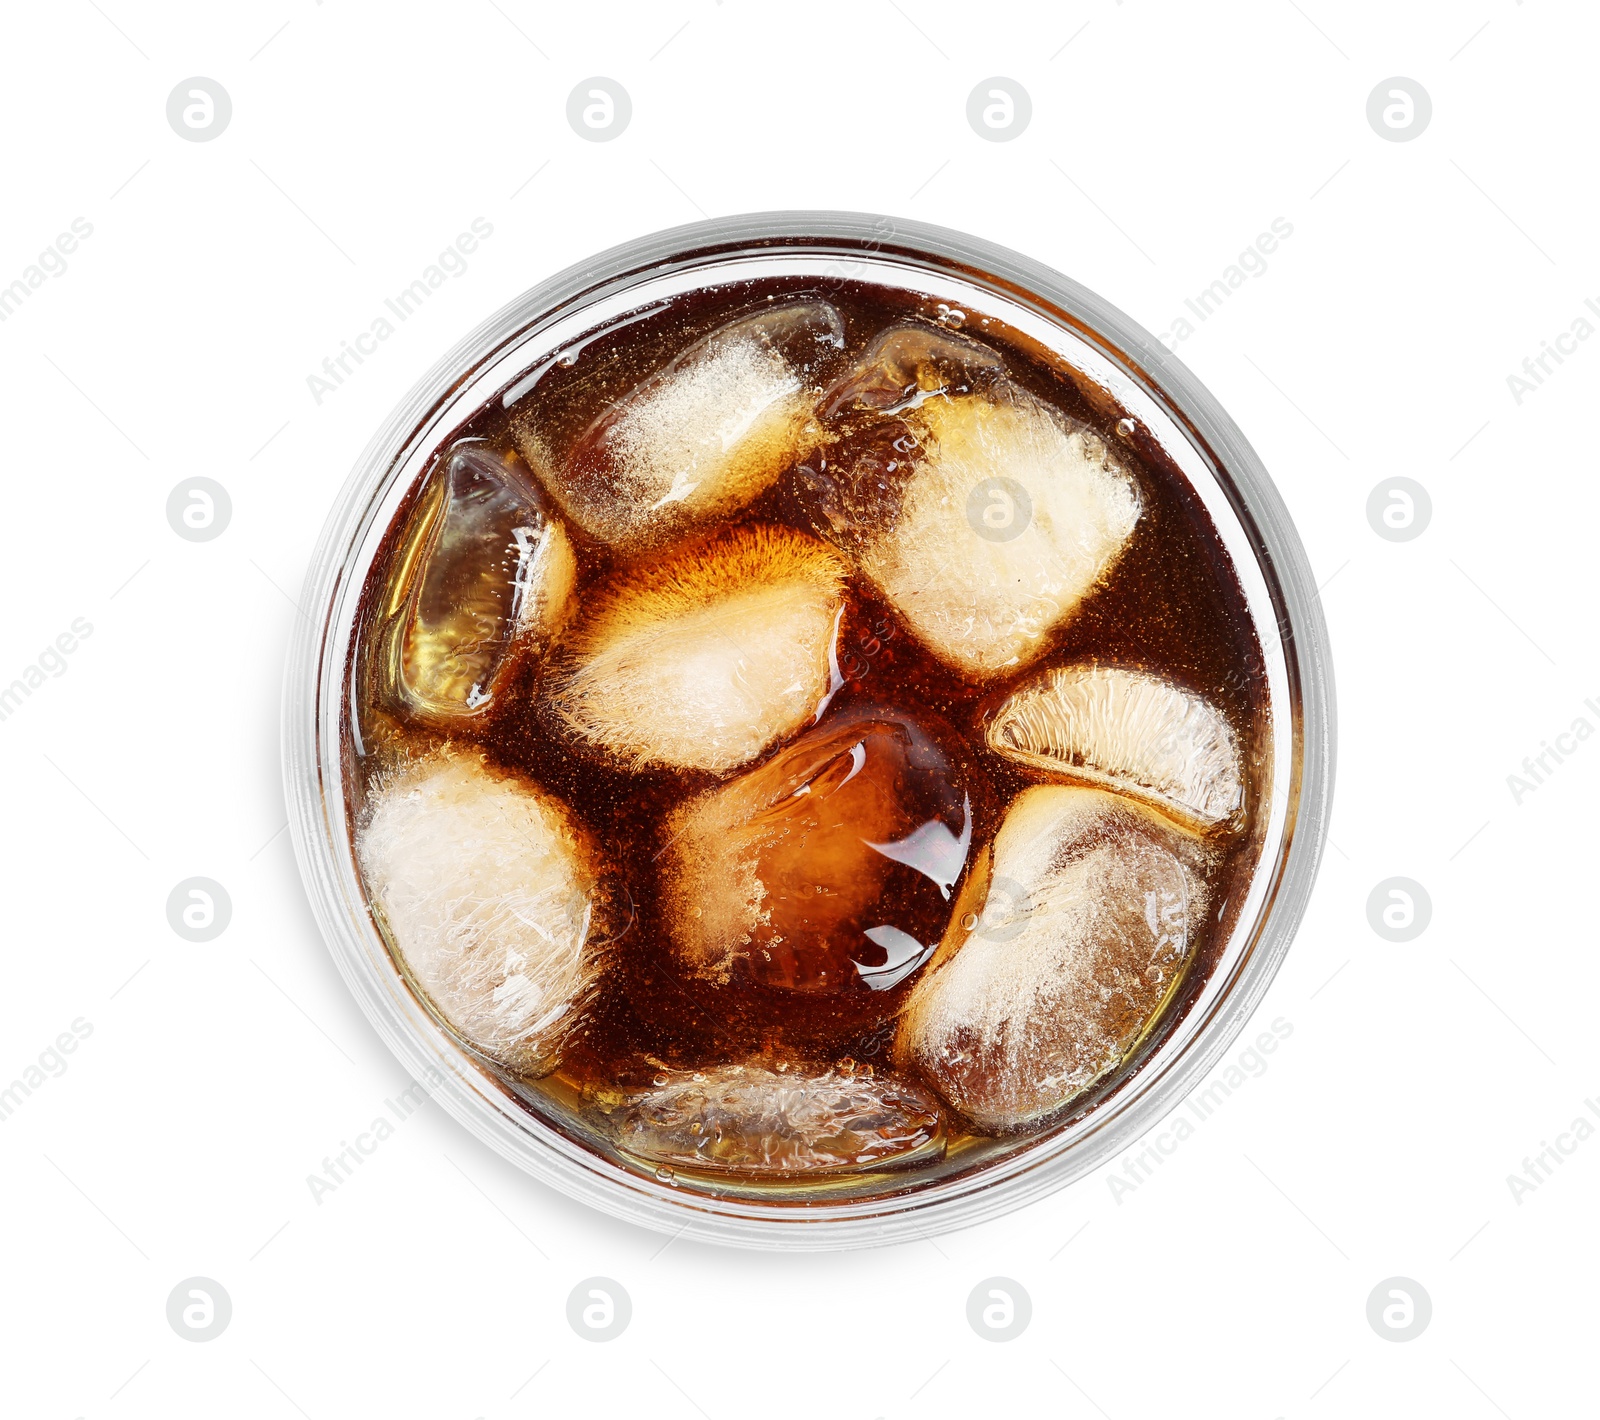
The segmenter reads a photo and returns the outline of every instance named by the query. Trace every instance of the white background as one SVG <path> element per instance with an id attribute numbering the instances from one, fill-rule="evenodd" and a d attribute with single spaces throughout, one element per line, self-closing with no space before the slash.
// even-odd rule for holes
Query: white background
<path id="1" fill-rule="evenodd" d="M 6 11 L 3 284 L 80 216 L 94 233 L 0 328 L 7 434 L 0 684 L 83 616 L 94 632 L 0 727 L 6 908 L 0 1084 L 81 1016 L 94 1032 L 0 1127 L 5 1244 L 0 1409 L 22 1417 L 731 1415 L 1528 1416 L 1591 1412 L 1600 1139 L 1586 1142 L 1518 1203 L 1506 1179 L 1600 1095 L 1591 812 L 1600 745 L 1592 739 L 1518 805 L 1505 778 L 1600 696 L 1593 613 L 1595 341 L 1518 405 L 1506 378 L 1599 297 L 1592 96 L 1600 17 L 1581 3 L 1075 0 L 1039 8 L 941 3 L 538 5 L 527 0 L 408 6 L 277 0 L 229 6 L 73 0 Z M 1340 769 L 1330 848 L 1308 918 L 1251 1032 L 1281 1016 L 1294 1034 L 1150 1179 L 1118 1200 L 1101 1174 L 1001 1222 L 887 1251 L 796 1258 L 727 1252 L 629 1229 L 532 1184 L 427 1105 L 320 1206 L 305 1183 L 406 1081 L 337 979 L 305 904 L 285 832 L 278 759 L 279 683 L 306 560 L 326 511 L 368 435 L 445 347 L 521 290 L 602 247 L 698 216 L 828 206 L 933 220 L 1013 246 L 1083 281 L 1158 333 L 1276 217 L 1294 227 L 1269 264 L 1178 349 L 1262 453 L 1299 525 L 1323 591 L 1339 675 Z M 319 407 L 305 380 L 477 216 L 495 229 L 468 266 Z M 579 1339 L 564 1317 L 573 1284 L 598 1273 L 632 1294 L 632 1326 L 606 1346 Z M 583 143 L 565 122 L 567 93 L 592 74 L 626 87 L 634 119 L 616 142 Z M 167 926 L 167 893 L 192 874 L 225 884 L 234 919 L 213 943 L 189 944 Z M 191 74 L 225 86 L 234 118 L 215 142 L 180 142 L 164 117 L 168 92 Z M 231 492 L 232 525 L 213 543 L 184 542 L 166 524 L 168 491 L 202 474 Z M 1387 943 L 1367 925 L 1367 893 L 1392 874 L 1425 884 L 1434 918 L 1415 942 Z M 1430 490 L 1433 522 L 1414 542 L 1385 542 L 1366 522 L 1368 492 L 1401 473 Z M 1034 1317 L 1019 1340 L 989 1344 L 966 1323 L 968 1291 L 997 1274 L 1028 1289 Z M 1369 91 L 1402 74 L 1432 94 L 1432 125 L 1412 143 L 1381 141 L 1364 116 Z M 982 142 L 965 120 L 967 94 L 995 74 L 1027 88 L 1034 118 L 1015 142 Z M 166 1296 L 194 1274 L 224 1285 L 234 1318 L 217 1340 L 193 1345 L 167 1325 Z M 1397 1345 L 1368 1326 L 1367 1294 L 1394 1274 L 1416 1279 L 1434 1303 L 1426 1333 Z"/>

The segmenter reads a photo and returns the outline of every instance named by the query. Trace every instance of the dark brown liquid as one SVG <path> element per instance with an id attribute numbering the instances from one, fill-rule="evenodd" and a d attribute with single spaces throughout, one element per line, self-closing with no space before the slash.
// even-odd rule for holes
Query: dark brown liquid
<path id="1" fill-rule="evenodd" d="M 497 695 L 490 716 L 465 733 L 498 764 L 522 774 L 572 807 L 603 848 L 630 904 L 600 995 L 566 1045 L 557 1076 L 531 1086 L 562 1107 L 648 1058 L 672 1067 L 697 1068 L 766 1054 L 814 1062 L 852 1060 L 887 1068 L 896 1014 L 916 977 L 887 990 L 787 991 L 742 974 L 721 985 L 686 973 L 671 946 L 659 902 L 663 823 L 680 804 L 719 781 L 698 771 L 623 772 L 576 748 L 536 712 L 542 667 L 529 661 Z M 962 334 L 1002 352 L 1010 379 L 1099 434 L 1139 481 L 1145 510 L 1122 558 L 1025 673 L 1091 660 L 1152 671 L 1207 699 L 1228 717 L 1244 755 L 1247 825 L 1210 867 L 1212 902 L 1225 905 L 1201 940 L 1187 984 L 1143 1049 L 1146 1054 L 1185 1013 L 1216 962 L 1255 864 L 1271 748 L 1262 657 L 1239 582 L 1209 516 L 1186 480 L 1141 426 L 1125 436 L 1098 389 L 1091 404 L 1071 370 L 1045 363 L 998 323 L 976 320 Z M 560 455 L 605 408 L 701 336 L 771 300 L 819 296 L 843 315 L 847 346 L 836 359 L 840 371 L 881 331 L 899 321 L 934 317 L 927 299 L 875 286 L 780 279 L 702 290 L 615 327 L 580 347 L 570 367 L 553 361 L 512 412 L 494 401 L 451 435 L 512 451 L 511 419 L 531 413 L 546 444 Z M 828 708 L 830 717 L 875 705 L 906 713 L 935 737 L 972 804 L 974 850 L 992 839 L 1007 805 L 1036 778 L 983 749 L 984 719 L 1021 674 L 978 684 L 927 654 L 894 611 L 855 579 L 841 629 L 838 658 L 845 683 Z M 397 744 L 423 748 L 441 736 L 395 720 L 366 697 L 360 667 L 353 665 L 348 787 L 352 822 L 359 822 L 370 778 Z M 790 473 L 730 520 L 815 530 Z M 620 563 L 616 553 L 571 528 L 579 559 L 578 605 L 605 585 Z M 887 881 L 877 915 L 925 921 L 926 882 L 910 873 Z M 385 584 L 410 508 L 397 515 L 365 588 L 368 624 Z M 974 1131 L 951 1113 L 952 1159 L 987 1157 L 957 1146 Z M 1075 1117 L 1124 1079 L 1136 1061 L 1077 1105 Z M 757 765 L 784 751 L 780 742 Z"/>

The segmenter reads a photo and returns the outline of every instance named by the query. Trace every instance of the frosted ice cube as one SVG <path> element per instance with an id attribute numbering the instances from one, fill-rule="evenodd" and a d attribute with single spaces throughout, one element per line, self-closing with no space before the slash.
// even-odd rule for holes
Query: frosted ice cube
<path id="1" fill-rule="evenodd" d="M 632 546 L 708 524 L 749 503 L 821 440 L 824 432 L 813 417 L 815 369 L 843 347 L 843 325 L 836 309 L 821 300 L 775 306 L 725 325 L 699 341 L 602 413 L 556 464 L 527 427 L 521 437 L 534 467 L 548 467 L 547 482 L 569 517 L 604 542 Z"/>
<path id="2" fill-rule="evenodd" d="M 1233 819 L 1244 806 L 1240 759 L 1232 730 L 1220 710 L 1158 676 L 1134 670 L 1079 666 L 1047 670 L 1014 691 L 995 712 L 986 729 L 986 743 L 997 754 L 1029 767 L 1113 788 L 1150 802 L 1195 828 L 1212 829 Z"/>
<path id="3" fill-rule="evenodd" d="M 481 444 L 453 448 L 414 517 L 406 546 L 396 555 L 397 572 L 378 613 L 376 650 L 386 701 L 411 714 L 446 722 L 487 712 L 520 653 L 542 654 L 567 613 L 576 573 L 575 555 L 564 527 L 513 456 L 503 459 Z"/>
<path id="4" fill-rule="evenodd" d="M 952 894 L 966 867 L 972 832 L 971 805 L 954 762 L 926 727 L 902 712 L 867 705 L 829 716 L 762 765 L 686 803 L 667 819 L 661 898 L 679 956 L 693 973 L 725 982 L 736 972 L 763 985 L 797 991 L 835 993 L 891 990 L 909 978 L 930 956 L 950 917 Z"/>
<path id="5" fill-rule="evenodd" d="M 1047 648 L 1054 633 L 1112 566 L 1132 533 L 1143 507 L 1137 484 L 1094 433 L 1078 427 L 1015 386 L 997 386 L 994 392 L 931 398 L 904 417 L 918 444 L 896 516 L 882 524 L 860 555 L 861 566 L 931 652 L 973 678 L 988 678 L 1025 664 Z"/>
<path id="6" fill-rule="evenodd" d="M 599 884 L 597 850 L 560 801 L 528 784 L 490 772 L 480 759 L 446 751 L 416 762 L 376 787 L 368 820 L 357 834 L 357 853 L 370 897 L 406 970 L 455 1032 L 483 1053 L 525 1074 L 541 1074 L 555 1067 L 561 1045 L 598 978 L 608 911 Z"/>
<path id="7" fill-rule="evenodd" d="M 603 749 L 629 768 L 678 767 L 724 773 L 750 760 L 815 716 L 834 683 L 835 632 L 843 609 L 847 568 L 837 552 L 815 539 L 778 527 L 755 525 L 674 553 L 668 560 L 637 567 L 596 599 L 568 631 L 550 680 L 548 706 L 561 728 L 582 741 Z"/>
<path id="8" fill-rule="evenodd" d="M 936 1101 L 916 1085 L 871 1071 L 746 1063 L 689 1071 L 663 1072 L 655 1089 L 627 1103 L 612 1117 L 617 1145 L 629 1154 L 659 1165 L 764 1176 L 831 1173 L 933 1160 L 944 1153 L 945 1131 Z"/>
<path id="9" fill-rule="evenodd" d="M 1020 1127 L 1063 1109 L 1124 1062 L 1152 1028 L 1184 979 L 1206 919 L 1205 848 L 1161 814 L 1107 791 L 1082 787 L 1040 786 L 1025 790 L 1009 809 L 993 845 L 993 872 L 985 911 L 972 933 L 956 922 L 907 1003 L 896 1043 L 897 1060 L 920 1071 L 953 1106 L 980 1127 L 998 1132 Z"/>

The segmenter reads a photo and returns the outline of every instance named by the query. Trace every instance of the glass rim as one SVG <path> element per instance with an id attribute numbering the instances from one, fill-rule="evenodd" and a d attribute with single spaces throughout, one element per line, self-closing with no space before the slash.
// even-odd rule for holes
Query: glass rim
<path id="1" fill-rule="evenodd" d="M 638 237 L 563 270 L 512 301 L 457 343 L 408 393 L 370 441 L 334 503 L 310 561 L 283 688 L 283 772 L 291 833 L 306 894 L 343 980 L 390 1049 L 453 1118 L 536 1178 L 615 1217 L 699 1240 L 751 1247 L 809 1250 L 888 1243 L 964 1227 L 1021 1206 L 1086 1176 L 1150 1131 L 1200 1083 L 1239 1035 L 1274 978 L 1307 906 L 1326 838 L 1335 756 L 1333 675 L 1326 626 L 1308 559 L 1277 489 L 1243 434 L 1201 382 L 1159 341 L 1104 299 L 1042 263 L 982 239 L 928 224 L 872 214 L 795 211 L 751 214 L 694 223 Z M 1265 894 L 1254 921 L 1235 923 L 1234 936 L 1250 931 L 1229 972 L 1184 1019 L 1182 1041 L 1164 1058 L 1165 1043 L 1109 1098 L 1077 1124 L 975 1170 L 894 1195 L 800 1206 L 715 1197 L 626 1172 L 526 1110 L 443 1032 L 407 988 L 371 918 L 353 862 L 345 813 L 341 729 L 351 607 L 365 576 L 361 550 L 455 416 L 481 409 L 480 382 L 555 324 L 646 283 L 770 254 L 827 258 L 845 276 L 899 264 L 975 286 L 1071 335 L 1167 415 L 1226 496 L 1261 569 L 1275 626 L 1255 625 L 1265 655 L 1270 632 L 1287 676 L 1287 703 L 1273 706 L 1274 738 L 1287 735 L 1288 795 L 1278 846 L 1265 842 L 1250 885 Z"/>

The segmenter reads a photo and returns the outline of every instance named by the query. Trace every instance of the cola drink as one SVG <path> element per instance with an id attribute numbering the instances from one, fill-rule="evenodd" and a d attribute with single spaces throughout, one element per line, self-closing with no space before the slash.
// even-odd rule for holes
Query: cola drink
<path id="1" fill-rule="evenodd" d="M 911 1188 L 1063 1126 L 1116 1091 L 1186 1011 L 1214 965 L 1256 863 L 1272 750 L 1262 654 L 1234 567 L 1201 501 L 1156 438 L 1078 371 L 1003 324 L 876 282 L 778 277 L 698 290 L 625 317 L 550 357 L 446 439 L 392 521 L 368 576 L 351 672 L 348 790 L 356 856 L 375 919 L 403 976 L 446 1031 L 540 1114 L 622 1164 L 694 1187 L 759 1193 L 848 1177 L 883 1193 Z"/>

